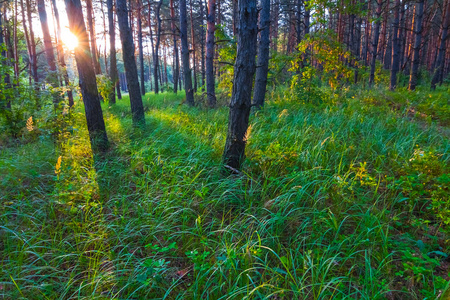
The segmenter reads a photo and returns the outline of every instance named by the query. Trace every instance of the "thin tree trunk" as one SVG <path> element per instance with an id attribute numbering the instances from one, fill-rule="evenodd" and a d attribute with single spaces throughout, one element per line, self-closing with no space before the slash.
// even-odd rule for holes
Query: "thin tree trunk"
<path id="1" fill-rule="evenodd" d="M 374 84 L 374 79 L 376 64 L 377 51 L 380 29 L 380 19 L 382 7 L 382 0 L 377 0 L 376 20 L 373 34 L 372 47 L 372 53 L 370 69 L 369 84 L 370 85 Z"/>
<path id="2" fill-rule="evenodd" d="M 139 82 L 135 57 L 135 49 L 131 32 L 128 22 L 128 18 L 126 0 L 116 0 L 116 9 L 119 25 L 120 36 L 122 44 L 122 50 L 127 84 L 129 92 L 133 124 L 138 125 L 145 124 L 145 118 L 141 94 L 139 86 Z"/>
<path id="3" fill-rule="evenodd" d="M 138 41 L 139 53 L 140 73 L 140 86 L 141 94 L 145 96 L 145 92 L 144 67 L 144 62 L 143 47 L 143 43 L 142 24 L 141 15 L 142 5 L 141 0 L 139 0 L 138 7 Z"/>
<path id="4" fill-rule="evenodd" d="M 115 93 L 115 89 L 118 89 L 119 94 L 120 89 L 117 71 L 116 51 L 115 44 L 115 30 L 114 13 L 113 0 L 107 0 L 108 16 L 109 33 L 110 51 L 110 78 L 112 83 L 114 87 L 111 91 L 109 95 L 109 104 L 116 104 Z"/>
<path id="5" fill-rule="evenodd" d="M 192 86 L 191 72 L 189 64 L 189 51 L 187 37 L 187 17 L 186 0 L 179 0 L 180 8 L 180 35 L 182 50 L 181 52 L 182 56 L 184 80 L 186 95 L 186 101 L 188 105 L 193 106 L 194 104 L 194 98 Z"/>
<path id="6" fill-rule="evenodd" d="M 86 0 L 86 11 L 87 17 L 90 36 L 90 41 L 92 58 L 95 72 L 97 74 L 101 74 L 100 64 L 98 59 L 97 52 L 96 40 L 95 27 L 95 23 L 93 17 L 93 13 L 92 0 Z"/>
<path id="7" fill-rule="evenodd" d="M 269 39 L 270 29 L 270 0 L 262 0 L 261 3 L 262 9 L 259 18 L 259 24 L 260 36 L 257 67 L 255 78 L 255 82 L 253 100 L 254 105 L 260 110 L 264 105 L 267 81 L 268 70 L 270 38 Z M 298 17 L 300 19 L 300 11 Z"/>
<path id="8" fill-rule="evenodd" d="M 216 107 L 215 83 L 214 64 L 214 43 L 215 21 L 215 0 L 208 0 L 208 9 L 207 26 L 206 49 L 206 80 L 207 100 L 209 107 Z"/>
<path id="9" fill-rule="evenodd" d="M 448 32 L 450 25 L 450 1 L 447 1 L 447 6 L 445 14 L 444 20 L 441 31 L 441 39 L 437 53 L 435 68 L 432 79 L 431 84 L 431 89 L 434 90 L 437 84 L 443 76 L 444 70 L 444 63 L 445 59 L 446 45 L 448 37 Z"/>
<path id="10" fill-rule="evenodd" d="M 32 54 L 30 57 L 30 65 L 31 63 L 32 74 L 36 87 L 39 80 L 38 76 L 37 65 L 36 44 L 34 34 L 32 19 L 31 11 L 31 7 L 30 0 L 26 0 L 27 12 L 28 25 L 30 36 L 30 45 Z"/>
<path id="11" fill-rule="evenodd" d="M 160 0 L 156 8 L 155 14 L 156 12 L 157 25 L 156 40 L 156 44 L 154 50 L 154 67 L 155 87 L 155 93 L 158 94 L 159 92 L 159 87 L 158 78 L 160 78 L 160 76 L 158 76 L 159 68 L 159 49 L 161 33 L 161 24 L 160 9 L 162 4 L 162 0 Z"/>
<path id="12" fill-rule="evenodd" d="M 231 170 L 240 168 L 245 157 L 245 148 L 248 136 L 247 134 L 251 104 L 251 96 L 253 79 L 255 71 L 255 60 L 258 28 L 257 27 L 257 13 L 256 0 L 239 0 L 239 32 L 237 44 L 237 55 L 234 70 L 234 77 L 231 101 L 230 106 L 227 136 L 223 156 L 223 161 L 225 166 L 231 167 Z"/>
<path id="13" fill-rule="evenodd" d="M 93 70 L 92 59 L 89 48 L 89 39 L 84 22 L 81 3 L 80 0 L 65 0 L 67 14 L 69 21 L 69 26 L 72 33 L 78 37 L 79 44 L 75 51 L 75 56 L 79 77 L 80 86 L 85 109 L 86 118 L 92 149 L 94 153 L 107 150 L 109 145 L 106 130 L 99 98 L 94 69 Z"/>
<path id="14" fill-rule="evenodd" d="M 409 84 L 408 90 L 415 90 L 417 83 L 418 74 L 420 59 L 419 54 L 420 56 L 420 50 L 422 34 L 422 26 L 423 14 L 424 0 L 420 0 L 417 4 L 418 9 L 417 10 L 417 16 L 415 30 L 415 37 L 411 70 Z"/>
<path id="15" fill-rule="evenodd" d="M 56 0 L 52 0 L 52 3 L 55 17 L 56 21 L 57 34 L 58 38 L 58 45 L 57 43 L 58 51 L 58 59 L 60 66 L 62 70 L 64 81 L 67 88 L 67 92 L 69 107 L 72 107 L 74 104 L 72 90 L 70 87 L 70 82 L 69 78 L 65 61 L 63 48 L 62 44 L 61 29 L 60 25 L 59 12 L 56 5 Z"/>
<path id="16" fill-rule="evenodd" d="M 175 12 L 173 2 L 173 0 L 170 0 L 170 4 L 171 22 L 171 27 L 173 38 L 174 67 L 173 74 L 174 89 L 174 93 L 177 94 L 178 79 L 179 73 L 179 65 L 178 54 L 177 37 L 176 33 L 175 16 Z"/>
<path id="17" fill-rule="evenodd" d="M 191 31 L 192 48 L 193 58 L 193 66 L 194 86 L 194 93 L 197 92 L 197 82 L 196 63 L 196 48 L 195 39 L 194 22 L 192 10 L 192 0 L 190 0 L 190 11 Z"/>
<path id="18" fill-rule="evenodd" d="M 206 83 L 205 82 L 206 77 L 205 60 L 205 23 L 204 25 L 205 15 L 203 3 L 203 0 L 199 0 L 200 9 L 201 21 L 201 68 L 202 88 L 202 92 L 204 92 Z M 234 22 L 233 25 L 234 27 Z"/>
<path id="19" fill-rule="evenodd" d="M 400 4 L 401 6 L 400 0 L 396 0 L 394 10 L 393 32 L 392 47 L 392 58 L 390 78 L 390 90 L 395 90 L 397 83 L 397 73 L 399 69 L 399 57 L 400 47 L 398 38 L 399 32 L 399 16 Z"/>

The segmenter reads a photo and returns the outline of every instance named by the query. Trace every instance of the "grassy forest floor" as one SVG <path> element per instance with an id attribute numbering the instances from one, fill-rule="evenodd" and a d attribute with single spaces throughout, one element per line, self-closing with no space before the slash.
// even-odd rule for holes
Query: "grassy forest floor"
<path id="1" fill-rule="evenodd" d="M 65 129 L 59 135 L 59 143 L 29 127 L 18 140 L 3 142 L 0 155 L 0 299 L 353 299 L 434 299 L 442 295 L 449 279 L 450 231 L 449 175 L 450 161 L 448 87 L 442 87 L 435 92 L 421 92 L 351 89 L 320 103 L 305 103 L 282 88 L 268 92 L 268 102 L 264 110 L 252 114 L 248 136 L 247 158 L 241 174 L 228 176 L 222 172 L 221 157 L 227 128 L 228 108 L 224 106 L 214 110 L 182 105 L 183 96 L 164 93 L 159 95 L 147 94 L 144 99 L 147 126 L 137 129 L 132 127 L 128 99 L 123 99 L 113 107 L 103 106 L 111 149 L 104 157 L 92 158 L 82 106 L 78 105 Z"/>

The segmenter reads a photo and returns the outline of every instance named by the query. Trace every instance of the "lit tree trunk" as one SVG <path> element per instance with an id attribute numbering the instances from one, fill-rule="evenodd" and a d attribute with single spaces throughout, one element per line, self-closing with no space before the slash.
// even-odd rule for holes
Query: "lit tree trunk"
<path id="1" fill-rule="evenodd" d="M 180 35 L 181 43 L 182 51 L 181 49 L 183 68 L 184 82 L 186 94 L 186 101 L 188 105 L 193 106 L 194 104 L 194 98 L 192 86 L 191 72 L 189 64 L 189 51 L 187 37 L 187 17 L 186 0 L 179 0 L 180 10 Z"/>
<path id="2" fill-rule="evenodd" d="M 206 81 L 207 99 L 209 107 L 216 107 L 215 83 L 214 64 L 213 66 L 214 54 L 214 43 L 215 21 L 215 0 L 208 0 L 208 7 L 207 26 L 206 49 Z"/>
<path id="3" fill-rule="evenodd" d="M 174 91 L 175 95 L 177 92 L 179 70 L 178 49 L 177 42 L 176 28 L 175 21 L 175 12 L 173 2 L 173 0 L 170 0 L 170 4 L 171 22 L 171 27 L 173 38 L 173 43 L 174 63 L 175 61 L 173 73 Z"/>
<path id="4" fill-rule="evenodd" d="M 93 152 L 104 151 L 108 148 L 108 141 L 99 98 L 94 69 L 93 68 L 91 54 L 89 48 L 89 40 L 83 19 L 82 8 L 80 0 L 65 0 L 67 14 L 69 21 L 69 26 L 72 33 L 78 37 L 79 44 L 75 51 L 75 56 L 79 77 L 80 87 L 84 104 L 87 124 L 92 148 Z"/>
<path id="5" fill-rule="evenodd" d="M 47 16 L 45 8 L 45 4 L 44 0 L 37 0 L 39 16 L 43 34 L 44 43 L 44 47 L 49 68 L 52 73 L 50 82 L 54 88 L 58 86 L 58 81 L 56 77 L 56 70 L 55 57 L 52 44 L 49 30 L 48 25 Z M 56 106 L 59 102 L 59 98 L 55 95 L 53 98 L 54 105 Z"/>
<path id="6" fill-rule="evenodd" d="M 417 16 L 415 30 L 415 38 L 413 51 L 413 56 L 410 77 L 408 90 L 415 90 L 418 74 L 420 58 L 420 50 L 422 34 L 422 26 L 423 14 L 424 0 L 420 0 L 417 4 Z"/>
<path id="7" fill-rule="evenodd" d="M 390 90 L 395 90 L 397 83 L 397 78 L 396 80 L 398 69 L 399 71 L 399 55 L 400 47 L 398 38 L 399 32 L 399 16 L 400 4 L 400 0 L 396 0 L 394 10 L 393 32 L 392 47 L 392 60 L 390 78 Z"/>
<path id="8" fill-rule="evenodd" d="M 255 82 L 253 100 L 255 106 L 260 110 L 264 105 L 267 81 L 268 70 L 269 54 L 270 38 L 269 40 L 270 26 L 270 0 L 262 0 L 261 3 L 262 9 L 259 18 L 259 24 L 260 36 L 258 58 L 256 73 L 255 78 Z M 300 14 L 299 12 L 298 18 L 300 18 Z"/>
<path id="9" fill-rule="evenodd" d="M 377 0 L 376 20 L 374 28 L 372 43 L 372 53 L 370 69 L 369 84 L 370 85 L 374 83 L 374 79 L 376 64 L 377 50 L 379 37 L 380 29 L 380 19 L 382 7 L 382 0 Z"/>
<path id="10" fill-rule="evenodd" d="M 136 61 L 134 56 L 135 50 L 131 30 L 128 23 L 128 18 L 126 0 L 116 0 L 116 9 L 119 25 L 120 36 L 122 44 L 122 49 L 126 78 L 130 99 L 131 108 L 133 124 L 136 125 L 145 124 L 145 119 L 144 112 L 137 71 Z"/>
<path id="11" fill-rule="evenodd" d="M 443 15 L 444 21 L 441 30 L 441 39 L 437 53 L 437 56 L 435 66 L 431 83 L 431 89 L 435 89 L 438 82 L 443 75 L 444 69 L 445 56 L 446 48 L 446 44 L 448 37 L 448 32 L 450 25 L 450 1 L 448 1 L 446 10 L 445 17 Z"/>
<path id="12" fill-rule="evenodd" d="M 61 31 L 59 17 L 59 13 L 56 4 L 56 0 L 52 0 L 52 3 L 55 17 L 56 21 L 57 34 L 58 38 L 58 45 L 57 43 L 58 51 L 58 59 L 60 66 L 62 70 L 65 86 L 68 88 L 67 93 L 69 105 L 69 107 L 73 107 L 74 103 L 72 91 L 70 87 L 70 83 L 66 65 L 65 63 L 64 54 L 62 43 Z"/>
<path id="13" fill-rule="evenodd" d="M 32 71 L 32 75 L 34 80 L 34 83 L 37 84 L 39 80 L 37 70 L 37 63 L 36 46 L 33 27 L 31 11 L 31 7 L 30 0 L 26 0 L 28 25 L 30 36 L 30 45 L 32 54 L 30 57 L 30 62 Z"/>
<path id="14" fill-rule="evenodd" d="M 223 156 L 223 161 L 225 165 L 235 170 L 240 168 L 245 156 L 245 148 L 247 140 L 247 133 L 251 103 L 252 84 L 255 71 L 255 60 L 258 28 L 257 27 L 257 13 L 256 0 L 239 0 L 239 31 L 237 45 L 237 55 L 234 70 L 234 76 L 232 94 L 230 106 L 227 136 Z"/>
<path id="15" fill-rule="evenodd" d="M 95 32 L 95 23 L 93 19 L 93 13 L 92 0 L 86 0 L 86 11 L 87 17 L 90 36 L 90 41 L 92 57 L 94 68 L 96 74 L 101 74 L 100 64 L 97 55 L 96 37 Z"/>
<path id="16" fill-rule="evenodd" d="M 145 89 L 144 70 L 144 65 L 143 44 L 142 23 L 141 17 L 143 16 L 141 15 L 142 5 L 141 0 L 139 0 L 138 7 L 138 41 L 139 53 L 140 73 L 140 83 L 141 94 L 145 96 Z"/>
<path id="17" fill-rule="evenodd" d="M 18 23 L 18 17 L 17 0 L 14 0 L 14 19 L 13 30 L 14 50 L 14 75 L 16 79 L 14 84 L 17 85 L 19 84 L 19 79 L 18 81 L 19 75 L 19 64 L 18 45 L 18 41 L 17 34 L 18 26 L 17 21 Z"/>
<path id="18" fill-rule="evenodd" d="M 115 45 L 115 30 L 114 13 L 113 0 L 107 0 L 108 16 L 109 33 L 110 51 L 110 78 L 112 83 L 114 87 L 111 91 L 109 95 L 109 104 L 116 104 L 115 93 L 115 88 L 120 90 L 118 77 L 117 72 L 116 50 Z"/>
<path id="19" fill-rule="evenodd" d="M 31 48 L 31 44 L 29 36 L 27 22 L 25 16 L 25 9 L 23 0 L 21 0 L 20 4 L 21 4 L 22 21 L 23 29 L 25 36 L 26 43 L 28 56 L 29 58 L 29 83 L 31 86 L 32 82 L 32 77 L 33 72 L 32 67 L 32 62 L 33 56 Z"/>

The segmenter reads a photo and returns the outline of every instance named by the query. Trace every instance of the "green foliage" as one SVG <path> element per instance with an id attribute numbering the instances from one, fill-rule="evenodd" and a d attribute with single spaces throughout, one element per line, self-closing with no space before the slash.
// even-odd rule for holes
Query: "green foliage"
<path id="1" fill-rule="evenodd" d="M 433 299 L 444 291 L 448 274 L 446 257 L 450 254 L 449 233 L 447 228 L 449 141 L 442 127 L 409 116 L 392 104 L 404 98 L 403 92 L 389 93 L 385 90 L 366 91 L 355 87 L 341 90 L 339 98 L 328 88 L 317 85 L 313 88 L 323 93 L 323 103 L 308 105 L 292 96 L 285 97 L 288 87 L 268 91 L 269 99 L 265 108 L 251 116 L 243 174 L 226 177 L 221 172 L 221 157 L 225 140 L 228 109 L 222 106 L 215 110 L 181 105 L 183 94 L 148 94 L 143 98 L 146 111 L 147 128 L 133 128 L 127 96 L 111 108 L 104 104 L 104 114 L 112 149 L 102 157 L 93 158 L 80 101 L 70 123 L 75 130 L 67 132 L 57 147 L 47 138 L 0 150 L 0 233 L 2 240 L 0 267 L 1 295 L 11 298 L 150 299 L 159 298 L 174 299 L 265 298 L 292 299 Z"/>
<path id="2" fill-rule="evenodd" d="M 98 91 L 100 95 L 105 102 L 108 102 L 109 98 L 109 96 L 113 90 L 114 86 L 111 80 L 108 75 L 104 74 L 100 74 L 102 75 L 96 75 L 96 78 Z"/>
<path id="3" fill-rule="evenodd" d="M 219 88 L 223 89 L 227 94 L 230 98 L 232 91 L 232 84 L 234 76 L 234 64 L 236 57 L 237 51 L 237 47 L 236 40 L 232 37 L 227 34 L 223 25 L 216 26 L 215 36 L 216 40 L 224 41 L 220 43 L 219 52 L 219 63 L 220 69 Z"/>

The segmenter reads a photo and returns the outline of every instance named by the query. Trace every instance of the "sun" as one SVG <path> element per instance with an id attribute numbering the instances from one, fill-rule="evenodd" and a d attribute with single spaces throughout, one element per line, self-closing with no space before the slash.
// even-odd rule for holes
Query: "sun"
<path id="1" fill-rule="evenodd" d="M 63 30 L 61 36 L 62 41 L 65 46 L 66 47 L 70 50 L 74 50 L 78 45 L 78 38 L 73 33 L 68 30 Z"/>

